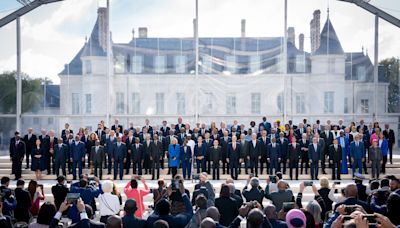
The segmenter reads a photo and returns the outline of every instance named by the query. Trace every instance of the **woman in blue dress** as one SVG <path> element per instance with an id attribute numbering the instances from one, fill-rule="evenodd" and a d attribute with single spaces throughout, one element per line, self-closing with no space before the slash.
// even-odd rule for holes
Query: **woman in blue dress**
<path id="1" fill-rule="evenodd" d="M 44 158 L 45 151 L 43 147 L 41 146 L 41 142 L 38 138 L 35 143 L 35 145 L 32 150 L 31 156 L 32 156 L 31 170 L 34 171 L 35 171 L 36 179 L 39 180 L 40 180 L 42 175 L 42 171 L 46 169 L 45 166 L 46 166 L 45 161 L 45 156 Z"/>

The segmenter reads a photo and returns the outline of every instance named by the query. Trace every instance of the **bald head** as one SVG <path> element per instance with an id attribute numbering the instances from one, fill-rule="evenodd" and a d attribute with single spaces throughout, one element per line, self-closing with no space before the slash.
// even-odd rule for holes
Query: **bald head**
<path id="1" fill-rule="evenodd" d="M 262 211 L 260 209 L 256 208 L 250 211 L 247 217 L 247 227 L 256 228 L 261 228 L 264 220 L 264 216 Z"/>
<path id="2" fill-rule="evenodd" d="M 213 207 L 209 207 L 206 211 L 206 217 L 209 217 L 213 219 L 214 221 L 219 222 L 220 218 L 220 214 L 218 209 L 216 207 L 212 206 Z"/>
<path id="3" fill-rule="evenodd" d="M 106 228 L 122 228 L 122 219 L 118 216 L 114 215 L 110 215 L 112 216 L 108 217 L 107 221 Z"/>
<path id="4" fill-rule="evenodd" d="M 264 209 L 264 212 L 268 219 L 277 219 L 276 207 L 272 204 L 267 205 Z"/>
<path id="5" fill-rule="evenodd" d="M 356 198 L 358 194 L 357 186 L 354 184 L 350 184 L 346 186 L 345 190 L 345 194 L 346 198 Z"/>
<path id="6" fill-rule="evenodd" d="M 208 217 L 207 217 L 205 218 L 204 218 L 200 225 L 201 227 L 202 228 L 216 228 L 216 224 L 214 220 Z"/>

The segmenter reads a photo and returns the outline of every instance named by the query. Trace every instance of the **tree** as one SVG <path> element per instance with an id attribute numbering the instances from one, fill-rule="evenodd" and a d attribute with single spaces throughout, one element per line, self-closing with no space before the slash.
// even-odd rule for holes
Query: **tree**
<path id="1" fill-rule="evenodd" d="M 381 60 L 379 64 L 383 66 L 385 75 L 385 79 L 389 82 L 388 95 L 388 111 L 389 113 L 393 113 L 400 112 L 400 99 L 399 82 L 400 84 L 399 75 L 399 59 L 392 57 L 393 58 L 389 58 L 382 60 Z"/>

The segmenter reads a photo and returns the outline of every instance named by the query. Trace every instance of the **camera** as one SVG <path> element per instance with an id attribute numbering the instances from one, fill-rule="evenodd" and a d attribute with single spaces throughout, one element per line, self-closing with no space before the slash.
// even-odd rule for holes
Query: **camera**
<path id="1" fill-rule="evenodd" d="M 377 223 L 376 218 L 377 217 L 373 214 L 366 214 L 362 216 L 363 219 L 366 218 L 368 222 L 368 224 L 375 224 Z"/>
<path id="2" fill-rule="evenodd" d="M 269 175 L 269 180 L 270 178 L 271 183 L 277 183 L 277 179 L 275 175 Z"/>
<path id="3" fill-rule="evenodd" d="M 70 204 L 76 204 L 78 199 L 80 198 L 80 193 L 67 193 L 66 199 L 69 205 Z"/>
<path id="4" fill-rule="evenodd" d="M 357 207 L 356 205 L 346 205 L 345 207 L 345 211 L 347 215 L 349 215 L 355 211 Z"/>
<path id="5" fill-rule="evenodd" d="M 283 202 L 283 211 L 286 212 L 291 211 L 289 210 L 294 209 L 294 202 Z"/>

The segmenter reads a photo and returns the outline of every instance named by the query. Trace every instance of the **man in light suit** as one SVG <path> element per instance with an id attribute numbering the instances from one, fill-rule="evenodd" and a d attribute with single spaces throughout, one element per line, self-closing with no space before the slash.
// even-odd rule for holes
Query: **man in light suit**
<path id="1" fill-rule="evenodd" d="M 114 180 L 116 180 L 118 171 L 119 170 L 120 181 L 121 180 L 123 179 L 123 172 L 124 164 L 126 161 L 126 155 L 127 151 L 126 144 L 122 142 L 122 138 L 121 137 L 117 137 L 117 141 L 118 142 L 114 143 L 113 155 L 114 171 Z"/>
<path id="2" fill-rule="evenodd" d="M 310 161 L 311 165 L 310 169 L 311 179 L 314 180 L 318 180 L 318 175 L 319 163 L 323 152 L 323 148 L 321 146 L 318 142 L 318 138 L 316 137 L 315 136 L 312 140 L 312 144 L 310 144 L 308 150 L 308 154 Z"/>
<path id="3" fill-rule="evenodd" d="M 59 175 L 59 170 L 61 167 L 63 176 L 66 176 L 66 164 L 68 157 L 68 148 L 66 144 L 64 144 L 62 138 L 60 138 L 58 139 L 58 143 L 54 148 L 54 155 L 55 167 L 55 171 L 57 178 Z"/>
<path id="4" fill-rule="evenodd" d="M 76 169 L 78 166 L 78 172 L 80 177 L 82 174 L 82 162 L 84 162 L 85 150 L 85 145 L 80 140 L 80 136 L 76 134 L 74 143 L 71 145 L 70 152 L 70 159 L 72 163 L 72 169 L 73 179 L 76 180 Z"/>
<path id="5" fill-rule="evenodd" d="M 94 168 L 94 174 L 97 178 L 98 176 L 101 181 L 102 177 L 102 166 L 104 155 L 105 154 L 104 147 L 100 145 L 100 141 L 96 139 L 95 146 L 92 146 L 91 151 L 92 165 Z M 98 174 L 98 168 L 99 170 L 99 177 Z"/>
<path id="6" fill-rule="evenodd" d="M 364 145 L 362 141 L 360 141 L 360 136 L 356 134 L 355 139 L 350 145 L 350 156 L 352 161 L 352 165 L 353 177 L 354 177 L 356 170 L 357 166 L 358 167 L 358 171 L 361 175 L 362 173 L 362 162 L 364 161 L 365 157 L 365 150 Z"/>

